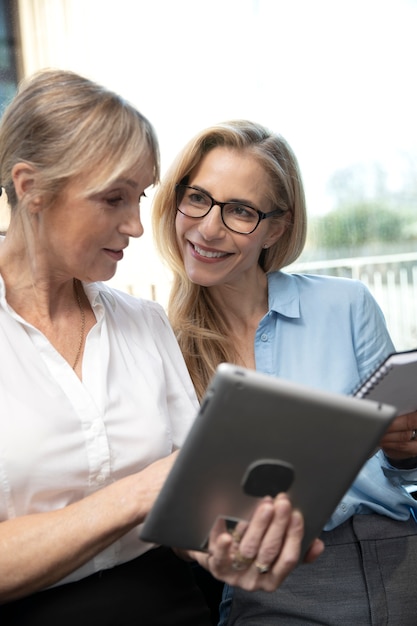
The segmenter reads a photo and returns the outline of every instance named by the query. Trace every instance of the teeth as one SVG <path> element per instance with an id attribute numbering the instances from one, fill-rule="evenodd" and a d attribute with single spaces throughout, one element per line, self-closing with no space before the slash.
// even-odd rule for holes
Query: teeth
<path id="1" fill-rule="evenodd" d="M 202 249 L 198 246 L 194 244 L 195 249 L 201 256 L 209 258 L 220 258 L 227 255 L 227 253 L 225 252 L 221 252 L 207 251 Z"/>

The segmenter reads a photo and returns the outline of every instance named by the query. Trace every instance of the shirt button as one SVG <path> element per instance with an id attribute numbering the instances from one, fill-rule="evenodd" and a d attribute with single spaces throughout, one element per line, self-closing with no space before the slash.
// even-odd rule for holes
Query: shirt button
<path id="1" fill-rule="evenodd" d="M 266 342 L 268 339 L 268 335 L 264 333 L 264 334 L 261 335 L 261 341 Z"/>

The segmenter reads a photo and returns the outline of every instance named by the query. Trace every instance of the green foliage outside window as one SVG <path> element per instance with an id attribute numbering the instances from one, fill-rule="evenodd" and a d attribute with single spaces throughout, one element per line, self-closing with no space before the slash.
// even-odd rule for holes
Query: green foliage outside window
<path id="1" fill-rule="evenodd" d="M 309 231 L 306 252 L 310 258 L 339 258 L 343 257 L 417 251 L 417 176 L 411 163 L 404 173 L 403 184 L 394 192 L 388 188 L 386 172 L 377 164 L 367 172 L 365 167 L 359 164 L 345 170 L 337 171 L 332 175 L 329 184 L 329 189 L 334 200 L 334 208 L 327 214 L 309 217 Z"/>
<path id="2" fill-rule="evenodd" d="M 376 201 L 362 201 L 335 209 L 326 215 L 313 219 L 314 236 L 318 245 L 326 248 L 353 247 L 359 247 L 367 244 L 400 242 L 401 241 L 417 241 L 417 213 L 405 210 L 395 210 Z"/>

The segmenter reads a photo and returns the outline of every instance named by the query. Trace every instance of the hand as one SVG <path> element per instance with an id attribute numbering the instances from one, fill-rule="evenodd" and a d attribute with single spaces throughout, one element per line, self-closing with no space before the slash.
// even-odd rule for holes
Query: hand
<path id="1" fill-rule="evenodd" d="M 387 430 L 380 442 L 380 445 L 387 457 L 396 460 L 401 460 L 417 456 L 417 411 L 396 417 Z"/>
<path id="2" fill-rule="evenodd" d="M 279 494 L 275 499 L 265 498 L 257 508 L 250 522 L 239 522 L 232 533 L 227 531 L 224 520 L 218 520 L 210 535 L 208 554 L 194 553 L 194 557 L 217 578 L 229 584 L 248 590 L 261 590 L 272 591 L 278 587 L 299 562 L 301 543 L 303 537 L 304 525 L 301 513 L 293 510 L 288 497 L 284 494 Z M 319 556 L 324 548 L 323 543 L 317 539 L 312 545 L 304 561 L 311 562 Z"/>
<path id="3" fill-rule="evenodd" d="M 142 493 L 141 501 L 146 509 L 146 514 L 148 513 L 154 504 L 164 483 L 174 464 L 179 453 L 179 450 L 177 450 L 167 456 L 151 463 L 140 472 L 135 475 L 137 478 L 139 488 L 145 484 L 146 484 L 146 497 L 144 498 Z M 141 523 L 144 519 L 138 519 L 137 523 Z"/>

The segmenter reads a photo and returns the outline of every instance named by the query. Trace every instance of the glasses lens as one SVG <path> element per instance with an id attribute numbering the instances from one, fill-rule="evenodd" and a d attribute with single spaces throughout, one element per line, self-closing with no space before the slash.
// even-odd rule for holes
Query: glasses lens
<path id="1" fill-rule="evenodd" d="M 235 231 L 242 234 L 249 234 L 256 228 L 259 222 L 259 215 L 257 211 L 250 207 L 236 203 L 225 204 L 223 211 L 223 219 L 226 226 Z"/>
<path id="2" fill-rule="evenodd" d="M 205 215 L 211 207 L 211 200 L 205 193 L 191 187 L 179 185 L 177 189 L 177 208 L 184 214 L 190 217 L 201 217 Z"/>

